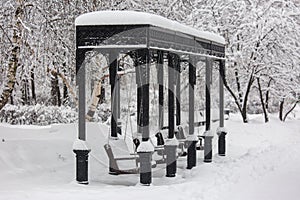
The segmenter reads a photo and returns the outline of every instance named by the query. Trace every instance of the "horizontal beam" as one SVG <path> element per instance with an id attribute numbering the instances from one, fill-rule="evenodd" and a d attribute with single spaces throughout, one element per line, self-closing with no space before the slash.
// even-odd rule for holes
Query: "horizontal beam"
<path id="1" fill-rule="evenodd" d="M 204 57 L 213 59 L 214 61 L 214 59 L 217 60 L 225 60 L 225 57 L 220 57 L 204 54 L 191 52 L 178 50 L 174 49 L 167 48 L 153 47 L 149 47 L 149 49 L 154 50 L 159 50 L 175 53 L 181 54 L 192 55 Z"/>
<path id="2" fill-rule="evenodd" d="M 78 49 L 87 49 L 91 51 L 94 49 L 99 49 L 107 51 L 114 50 L 118 51 L 119 52 L 126 51 L 130 51 L 134 50 L 147 48 L 146 45 L 134 45 L 130 46 L 126 45 L 118 45 L 120 46 L 114 45 L 110 45 L 112 46 L 106 45 L 108 46 L 79 46 Z M 149 50 L 159 50 L 174 53 L 182 54 L 186 55 L 190 55 L 199 56 L 205 58 L 210 58 L 214 60 L 225 60 L 225 57 L 221 57 L 205 54 L 191 52 L 187 51 L 183 51 L 174 49 L 167 48 L 153 47 L 149 47 Z"/>
<path id="3" fill-rule="evenodd" d="M 139 45 L 106 45 L 90 46 L 78 46 L 79 49 L 136 49 L 147 48 L 147 46 L 143 44 Z"/>

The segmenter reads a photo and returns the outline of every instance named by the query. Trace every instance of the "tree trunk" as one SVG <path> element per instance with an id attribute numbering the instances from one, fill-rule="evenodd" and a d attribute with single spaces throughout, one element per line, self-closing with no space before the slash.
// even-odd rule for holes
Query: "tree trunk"
<path id="1" fill-rule="evenodd" d="M 261 102 L 261 105 L 263 110 L 265 122 L 266 123 L 269 121 L 268 116 L 268 114 L 266 110 L 264 98 L 263 100 L 263 93 L 261 87 L 260 80 L 261 79 L 257 78 L 257 81 L 259 93 Z"/>
<path id="2" fill-rule="evenodd" d="M 68 104 L 68 89 L 66 84 L 63 80 L 63 104 L 66 105 Z M 66 68 L 66 63 L 63 63 L 64 71 L 63 69 L 64 75 L 66 73 L 65 66 Z"/>
<path id="3" fill-rule="evenodd" d="M 31 78 L 31 94 L 33 102 L 32 102 L 34 106 L 36 103 L 36 99 L 35 84 L 35 74 L 34 70 L 35 68 L 34 66 L 31 70 L 31 76 L 30 74 Z"/>
<path id="4" fill-rule="evenodd" d="M 268 89 L 265 96 L 266 96 L 265 103 L 265 107 L 268 111 L 269 109 L 269 102 L 270 94 L 269 90 L 271 83 L 273 79 L 271 77 L 270 79 L 267 86 Z"/>
<path id="5" fill-rule="evenodd" d="M 62 105 L 61 96 L 59 85 L 58 77 L 56 77 L 56 82 L 57 82 L 56 86 L 56 90 L 57 102 L 59 107 Z"/>
<path id="6" fill-rule="evenodd" d="M 66 105 L 68 104 L 68 89 L 65 83 L 63 83 L 63 104 Z"/>
<path id="7" fill-rule="evenodd" d="M 285 121 L 287 117 L 295 108 L 300 101 L 299 99 L 298 101 L 296 101 L 292 107 L 284 116 L 283 121 Z"/>
<path id="8" fill-rule="evenodd" d="M 241 115 L 242 115 L 242 119 L 244 123 L 248 123 L 247 109 L 247 107 L 243 107 Z"/>
<path id="9" fill-rule="evenodd" d="M 27 79 L 23 79 L 22 82 L 22 89 L 21 87 L 22 95 L 22 99 L 21 97 L 23 105 L 28 105 L 29 103 L 29 92 L 28 81 Z"/>
<path id="10" fill-rule="evenodd" d="M 101 104 L 105 102 L 105 93 L 104 80 L 102 82 L 101 89 L 100 102 L 99 103 Z"/>
<path id="11" fill-rule="evenodd" d="M 227 90 L 231 95 L 234 99 L 235 101 L 235 103 L 240 113 L 242 113 L 242 109 L 240 103 L 238 99 L 231 88 L 229 86 L 226 79 L 225 75 L 222 77 L 224 85 Z"/>
<path id="12" fill-rule="evenodd" d="M 14 105 L 14 101 L 13 96 L 12 94 L 10 97 L 10 104 L 13 105 Z"/>
<path id="13" fill-rule="evenodd" d="M 58 72 L 49 68 L 47 68 L 47 72 L 49 73 L 53 76 L 59 76 L 62 80 L 64 84 L 65 84 L 68 89 L 68 90 L 73 98 L 76 105 L 78 106 L 78 99 L 75 93 L 66 77 L 65 78 L 64 74 Z"/>
<path id="14" fill-rule="evenodd" d="M 242 105 L 243 101 L 243 95 L 241 89 L 240 81 L 239 79 L 239 75 L 238 71 L 237 62 L 234 62 L 234 69 L 236 82 L 238 94 L 239 100 L 240 105 Z M 240 44 L 238 41 L 237 46 L 237 51 L 240 51 Z M 240 36 L 238 33 L 237 38 L 237 40 L 240 41 Z"/>
<path id="15" fill-rule="evenodd" d="M 284 100 L 283 98 L 281 102 L 280 100 L 279 114 L 279 118 L 282 122 L 283 120 L 283 110 L 284 104 Z"/>
<path id="16" fill-rule="evenodd" d="M 12 48 L 10 58 L 8 65 L 8 69 L 7 78 L 8 80 L 4 87 L 5 88 L 2 93 L 0 97 L 0 110 L 6 105 L 10 98 L 14 89 L 14 88 L 16 81 L 16 76 L 17 70 L 19 63 L 20 49 L 21 43 L 22 27 L 21 23 L 19 19 L 23 20 L 23 11 L 22 2 L 17 2 L 19 3 L 17 8 L 15 12 L 14 20 L 16 21 L 16 26 L 15 26 L 13 31 Z"/>
<path id="17" fill-rule="evenodd" d="M 237 88 L 239 100 L 239 102 L 241 105 L 243 101 L 242 97 L 242 93 L 240 84 L 238 71 L 236 67 L 235 72 L 235 77 Z M 237 65 L 235 61 L 234 66 L 236 66 Z"/>
<path id="18" fill-rule="evenodd" d="M 53 106 L 55 106 L 59 105 L 59 98 L 60 94 L 58 90 L 59 90 L 58 85 L 58 78 L 57 74 L 52 74 L 51 77 L 51 102 Z"/>
<path id="19" fill-rule="evenodd" d="M 101 96 L 102 81 L 101 79 L 93 82 L 94 86 L 93 89 L 91 102 L 88 108 L 88 113 L 87 111 L 86 119 L 89 121 L 91 121 L 94 115 L 98 104 Z"/>
<path id="20" fill-rule="evenodd" d="M 243 103 L 242 111 L 241 113 L 243 120 L 244 123 L 248 123 L 247 108 L 248 99 L 252 85 L 254 81 L 253 73 L 252 73 L 249 79 L 246 92 L 245 91 L 245 95 Z"/>

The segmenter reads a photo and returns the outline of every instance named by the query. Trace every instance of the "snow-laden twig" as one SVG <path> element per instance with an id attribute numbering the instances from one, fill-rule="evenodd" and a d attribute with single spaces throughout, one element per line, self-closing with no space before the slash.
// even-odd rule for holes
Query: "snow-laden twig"
<path id="1" fill-rule="evenodd" d="M 19 16 L 18 18 L 19 23 L 20 22 L 24 29 L 25 29 L 29 32 L 31 32 L 31 29 L 27 26 L 25 24 L 20 18 Z"/>

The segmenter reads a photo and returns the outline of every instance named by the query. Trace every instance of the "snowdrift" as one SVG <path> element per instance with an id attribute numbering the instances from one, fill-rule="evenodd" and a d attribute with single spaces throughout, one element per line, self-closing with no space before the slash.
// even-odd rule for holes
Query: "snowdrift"
<path id="1" fill-rule="evenodd" d="M 41 127 L 35 126 L 13 126 L 5 124 L 0 124 L 0 199 L 87 199 L 152 199 L 160 199 L 164 194 L 164 199 L 264 199 L 298 199 L 300 193 L 298 189 L 300 182 L 299 172 L 300 168 L 300 125 L 298 115 L 293 119 L 283 123 L 271 116 L 271 121 L 267 124 L 262 123 L 262 116 L 256 115 L 250 117 L 250 124 L 242 124 L 238 115 L 232 115 L 229 121 L 226 121 L 226 126 L 229 131 L 227 139 L 227 157 L 219 157 L 215 155 L 217 146 L 214 146 L 213 162 L 209 164 L 203 162 L 203 152 L 198 152 L 197 167 L 191 170 L 186 170 L 186 158 L 180 158 L 178 162 L 178 175 L 174 178 L 165 178 L 165 166 L 161 165 L 153 170 L 153 184 L 149 187 L 139 186 L 139 175 L 130 175 L 114 176 L 108 175 L 107 163 L 108 159 L 102 146 L 106 143 L 109 130 L 105 124 L 89 123 L 87 127 L 87 141 L 92 150 L 89 156 L 89 176 L 90 184 L 86 186 L 79 185 L 74 181 L 75 175 L 75 156 L 72 150 L 72 146 L 77 136 L 77 125 L 73 124 L 63 125 L 54 125 Z M 120 152 L 131 146 L 120 146 Z"/>

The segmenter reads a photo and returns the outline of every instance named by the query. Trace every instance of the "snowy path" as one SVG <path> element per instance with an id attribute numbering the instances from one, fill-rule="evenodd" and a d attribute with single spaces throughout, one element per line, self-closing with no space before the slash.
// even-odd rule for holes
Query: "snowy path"
<path id="1" fill-rule="evenodd" d="M 55 200 L 76 199 L 120 199 L 124 200 L 131 199 L 189 199 L 218 200 L 216 199 L 245 200 L 251 199 L 260 200 L 299 199 L 300 193 L 299 187 L 300 183 L 300 128 L 299 120 L 289 121 L 283 124 L 272 117 L 270 124 L 263 124 L 260 117 L 252 119 L 250 124 L 241 124 L 238 117 L 233 116 L 226 124 L 229 131 L 227 146 L 228 151 L 226 157 L 219 157 L 215 155 L 213 163 L 207 164 L 202 162 L 203 156 L 201 151 L 198 157 L 198 166 L 191 170 L 185 170 L 185 158 L 181 158 L 178 163 L 178 173 L 176 178 L 164 178 L 165 168 L 161 166 L 153 171 L 153 184 L 149 187 L 139 186 L 139 175 L 109 176 L 103 163 L 98 163 L 95 158 L 91 157 L 91 177 L 89 186 L 79 185 L 74 182 L 74 156 L 70 149 L 75 135 L 73 125 L 58 125 L 54 128 L 38 130 L 40 137 L 33 137 L 38 133 L 29 133 L 27 129 L 17 129 L 0 125 L 1 136 L 7 141 L 0 144 L 0 199 L 6 200 L 31 199 Z M 28 161 L 35 160 L 29 154 L 40 149 L 44 150 L 37 154 L 37 160 L 32 167 Z M 38 163 L 43 161 L 48 163 Z M 50 148 L 41 148 L 46 146 Z"/>

